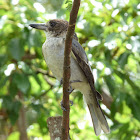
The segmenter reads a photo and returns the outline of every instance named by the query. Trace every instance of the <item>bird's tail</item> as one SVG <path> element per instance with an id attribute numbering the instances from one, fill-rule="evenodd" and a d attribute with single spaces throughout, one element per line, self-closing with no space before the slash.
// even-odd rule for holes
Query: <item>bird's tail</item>
<path id="1" fill-rule="evenodd" d="M 97 136 L 101 133 L 101 130 L 105 131 L 103 132 L 105 133 L 109 133 L 110 130 L 108 124 L 104 115 L 98 102 L 97 100 L 97 102 L 93 101 L 91 104 L 91 102 L 87 102 L 87 105 L 89 109 L 92 120 L 95 133 Z"/>

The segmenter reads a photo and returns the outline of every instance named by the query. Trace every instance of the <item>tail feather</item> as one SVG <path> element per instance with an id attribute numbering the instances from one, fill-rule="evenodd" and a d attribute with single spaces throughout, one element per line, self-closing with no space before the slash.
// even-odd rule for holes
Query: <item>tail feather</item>
<path id="1" fill-rule="evenodd" d="M 104 115 L 100 107 L 100 105 L 97 106 L 96 104 L 92 103 L 93 104 L 89 103 L 91 104 L 87 104 L 90 112 L 94 128 L 96 136 L 97 134 L 98 136 L 101 132 L 101 128 L 104 132 L 105 133 L 109 133 L 110 129 L 109 131 L 109 127 Z"/>
<path id="2" fill-rule="evenodd" d="M 101 133 L 101 128 L 99 120 L 97 115 L 96 112 L 92 106 L 94 105 L 90 104 L 88 106 L 91 116 L 92 120 L 95 133 L 97 136 Z"/>
<path id="3" fill-rule="evenodd" d="M 106 119 L 104 115 L 100 106 L 99 104 L 99 106 L 96 110 L 97 114 L 98 114 L 98 118 L 100 122 L 101 127 L 104 132 L 105 133 L 109 133 L 110 132 L 110 128 L 109 127 Z"/>

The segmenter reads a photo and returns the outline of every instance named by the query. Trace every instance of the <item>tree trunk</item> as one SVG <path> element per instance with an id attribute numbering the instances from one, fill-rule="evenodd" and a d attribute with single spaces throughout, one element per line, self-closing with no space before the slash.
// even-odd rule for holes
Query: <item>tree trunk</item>
<path id="1" fill-rule="evenodd" d="M 22 106 L 19 112 L 19 117 L 17 123 L 18 128 L 20 135 L 20 140 L 28 140 L 26 129 L 26 124 L 25 113 L 25 109 L 23 103 Z M 21 92 L 18 93 L 20 100 L 23 100 L 23 96 Z"/>

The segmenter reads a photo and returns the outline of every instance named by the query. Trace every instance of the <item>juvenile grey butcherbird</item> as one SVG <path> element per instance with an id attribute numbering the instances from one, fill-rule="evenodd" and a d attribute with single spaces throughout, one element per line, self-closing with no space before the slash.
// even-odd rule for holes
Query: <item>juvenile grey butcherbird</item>
<path id="1" fill-rule="evenodd" d="M 91 68 L 90 66 L 85 52 L 81 45 L 79 44 L 78 39 L 76 35 L 76 33 L 75 32 L 73 38 L 72 42 L 71 63 L 71 76 L 70 81 L 78 81 L 76 82 L 71 82 L 71 87 L 80 91 L 83 95 L 90 112 L 96 136 L 100 134 L 102 129 L 105 133 L 109 133 L 109 127 L 104 115 L 99 104 L 99 100 L 102 100 L 102 96 L 96 90 L 94 86 L 94 79 Z M 59 19 L 49 20 L 46 24 L 30 24 L 31 27 L 41 30 L 45 31 L 46 35 L 46 40 L 42 47 L 42 50 L 45 61 L 49 68 L 52 72 L 55 77 L 60 81 L 63 77 L 63 72 L 64 52 L 66 35 L 68 27 L 68 22 L 64 20 Z"/>

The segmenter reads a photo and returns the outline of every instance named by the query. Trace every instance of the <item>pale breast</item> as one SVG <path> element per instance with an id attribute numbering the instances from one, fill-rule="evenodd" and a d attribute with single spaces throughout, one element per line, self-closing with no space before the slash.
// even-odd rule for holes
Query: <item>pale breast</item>
<path id="1" fill-rule="evenodd" d="M 63 70 L 64 54 L 64 46 L 65 44 L 63 40 L 61 39 L 55 39 L 57 38 L 53 39 L 54 38 L 47 40 L 45 40 L 47 41 L 43 44 L 42 49 L 44 57 L 45 60 L 49 68 L 52 72 L 55 77 L 59 80 L 61 80 L 63 77 Z M 75 80 L 79 80 L 85 82 L 86 82 L 85 76 L 84 75 L 76 60 L 75 59 L 71 57 L 71 81 Z M 81 83 L 74 83 L 76 84 L 72 84 L 74 88 L 78 88 L 79 87 Z"/>
<path id="2" fill-rule="evenodd" d="M 61 80 L 61 79 L 63 75 L 63 67 L 64 51 L 64 44 L 62 39 L 53 38 L 51 39 L 46 40 L 46 42 L 44 43 L 42 47 L 42 51 L 44 56 L 44 58 L 49 68 L 57 79 L 60 80 Z"/>

